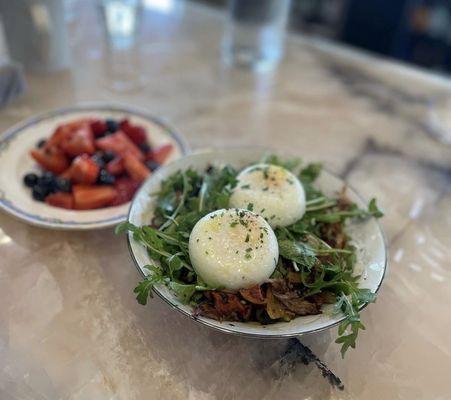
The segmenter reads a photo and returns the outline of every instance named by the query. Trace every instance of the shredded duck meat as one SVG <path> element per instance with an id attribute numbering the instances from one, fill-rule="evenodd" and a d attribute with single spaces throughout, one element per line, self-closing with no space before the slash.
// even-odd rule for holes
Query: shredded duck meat
<path id="1" fill-rule="evenodd" d="M 295 317 L 295 313 L 287 309 L 282 302 L 277 299 L 273 294 L 272 286 L 267 289 L 267 305 L 266 310 L 270 318 L 274 320 L 281 319 L 285 319 L 290 320 Z"/>
<path id="2" fill-rule="evenodd" d="M 319 314 L 321 312 L 319 306 L 315 303 L 302 298 L 302 293 L 292 284 L 286 280 L 276 280 L 271 283 L 272 291 L 273 296 L 281 303 L 283 304 L 286 309 L 295 314 L 300 316 L 311 315 Z"/>
<path id="3" fill-rule="evenodd" d="M 221 291 L 209 291 L 206 295 L 208 301 L 199 305 L 195 311 L 196 315 L 208 316 L 209 317 L 218 320 L 245 321 L 249 320 L 251 315 L 252 309 L 250 305 L 241 301 L 237 294 Z"/>
<path id="4" fill-rule="evenodd" d="M 270 320 L 290 320 L 298 316 L 315 315 L 321 313 L 321 305 L 326 304 L 333 303 L 335 299 L 335 294 L 328 292 L 320 293 L 305 299 L 302 294 L 302 287 L 297 283 L 293 283 L 288 279 L 276 279 L 261 285 L 256 285 L 250 288 L 242 289 L 237 292 L 215 291 L 209 291 L 205 293 L 206 300 L 196 307 L 195 314 L 218 320 L 241 321 L 247 321 L 253 319 L 252 317 L 263 311 L 269 316 Z"/>
<path id="5" fill-rule="evenodd" d="M 246 289 L 241 289 L 239 292 L 243 298 L 253 304 L 260 304 L 258 305 L 266 304 L 267 300 L 264 293 L 262 285 L 255 285 L 250 288 Z"/>

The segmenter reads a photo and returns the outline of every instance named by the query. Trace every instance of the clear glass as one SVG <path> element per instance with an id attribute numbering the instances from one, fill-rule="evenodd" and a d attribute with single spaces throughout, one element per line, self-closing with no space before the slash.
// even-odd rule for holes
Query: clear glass
<path id="1" fill-rule="evenodd" d="M 22 64 L 27 70 L 42 73 L 50 73 L 67 69 L 70 64 L 70 58 L 65 20 L 63 3 L 59 0 L 43 0 L 25 1 L 0 1 L 0 15 L 9 52 L 12 59 Z"/>
<path id="2" fill-rule="evenodd" d="M 285 31 L 290 4 L 290 0 L 228 0 L 228 14 L 223 44 L 223 58 L 226 64 L 232 65 L 245 66 L 258 71 L 271 70 L 277 65 L 283 55 Z"/>
<path id="3" fill-rule="evenodd" d="M 101 15 L 104 25 L 106 36 L 105 70 L 108 81 L 108 86 L 115 90 L 122 91 L 134 90 L 143 87 L 146 81 L 142 72 L 142 66 L 140 42 L 140 26 L 142 14 L 141 5 L 139 0 L 100 0 Z"/>

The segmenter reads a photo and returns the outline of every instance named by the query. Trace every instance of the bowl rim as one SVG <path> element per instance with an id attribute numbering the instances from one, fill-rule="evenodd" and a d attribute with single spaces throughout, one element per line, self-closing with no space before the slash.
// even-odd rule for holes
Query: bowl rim
<path id="1" fill-rule="evenodd" d="M 192 320 L 214 330 L 240 337 L 258 339 L 273 339 L 292 338 L 314 333 L 318 333 L 332 328 L 340 324 L 345 318 L 345 316 L 340 317 L 337 321 L 322 327 L 298 333 L 288 333 L 266 334 L 243 332 L 233 329 L 226 325 L 222 326 L 212 323 L 208 317 L 200 318 L 172 303 L 169 298 L 159 291 L 157 288 L 153 287 L 152 290 L 161 299 L 171 307 Z M 247 146 L 233 146 L 229 147 L 211 147 L 197 150 L 173 162 L 178 162 L 184 159 L 219 152 L 249 149 L 259 149 L 266 151 L 270 154 L 276 154 L 280 156 L 281 151 L 273 150 L 260 146 L 253 147 Z M 388 265 L 388 248 L 386 236 L 378 220 L 374 219 L 375 223 L 383 241 L 384 258 L 382 275 L 373 293 L 377 294 L 379 291 L 385 278 Z M 129 231 L 126 236 L 128 250 L 135 266 L 142 278 L 147 278 L 140 267 L 132 248 L 131 239 L 132 236 Z M 127 221 L 129 221 L 134 204 L 142 190 L 144 190 L 145 185 L 144 183 L 135 194 L 131 202 L 127 216 Z M 357 197 L 366 204 L 369 202 L 352 186 L 346 183 L 347 187 L 354 192 Z M 344 183 L 343 179 L 323 166 L 323 171 L 325 171 L 333 177 Z M 365 308 L 371 303 L 365 303 L 359 308 L 359 312 Z M 152 179 L 152 176 L 147 179 Z"/>
<path id="2" fill-rule="evenodd" d="M 24 130 L 46 120 L 73 113 L 82 112 L 116 112 L 128 114 L 148 120 L 162 128 L 177 144 L 183 157 L 189 153 L 189 147 L 186 141 L 180 133 L 172 127 L 163 119 L 153 115 L 138 107 L 125 105 L 118 102 L 81 102 L 76 104 L 66 106 L 45 111 L 24 119 L 13 125 L 0 134 L 0 151 L 3 146 L 8 146 L 10 141 L 16 137 L 22 134 Z M 49 218 L 43 218 L 37 214 L 33 214 L 26 210 L 18 208 L 12 203 L 1 196 L 2 192 L 0 189 L 0 209 L 15 218 L 30 225 L 49 229 L 79 231 L 107 228 L 113 226 L 128 217 L 128 211 L 124 211 L 119 215 L 98 220 L 81 222 L 77 221 L 60 221 Z M 131 201 L 125 204 L 131 207 Z"/>

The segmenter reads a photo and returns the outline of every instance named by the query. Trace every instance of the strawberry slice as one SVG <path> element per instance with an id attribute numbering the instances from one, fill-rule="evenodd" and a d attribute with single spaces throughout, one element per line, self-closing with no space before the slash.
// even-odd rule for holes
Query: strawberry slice
<path id="1" fill-rule="evenodd" d="M 144 127 L 137 125 L 133 125 L 126 119 L 125 119 L 120 122 L 120 129 L 137 145 L 143 144 L 147 142 L 147 132 Z"/>
<path id="2" fill-rule="evenodd" d="M 63 140 L 71 135 L 75 131 L 79 129 L 80 127 L 85 126 L 90 123 L 91 119 L 81 119 L 74 121 L 63 124 L 57 127 L 55 131 L 51 137 L 46 141 L 44 148 L 48 148 L 60 145 Z"/>
<path id="3" fill-rule="evenodd" d="M 65 154 L 61 150 L 54 146 L 53 147 L 37 149 L 32 149 L 29 154 L 46 170 L 57 174 L 61 173 L 66 170 L 69 166 L 69 161 Z"/>
<path id="4" fill-rule="evenodd" d="M 91 122 L 90 126 L 94 136 L 97 137 L 98 137 L 104 134 L 107 130 L 107 126 L 105 121 L 103 120 L 95 120 Z"/>
<path id="5" fill-rule="evenodd" d="M 71 193 L 67 193 L 60 192 L 52 194 L 51 194 L 46 197 L 45 200 L 46 203 L 53 206 L 68 209 L 73 209 L 74 207 L 74 197 Z"/>
<path id="6" fill-rule="evenodd" d="M 124 162 L 122 158 L 118 157 L 112 160 L 106 165 L 106 169 L 108 173 L 114 176 L 121 175 L 124 171 Z"/>
<path id="7" fill-rule="evenodd" d="M 89 184 L 95 183 L 99 174 L 100 168 L 98 164 L 91 158 L 88 155 L 84 154 L 75 158 L 71 165 L 70 172 L 70 176 L 72 181 L 76 183 Z"/>
<path id="8" fill-rule="evenodd" d="M 61 141 L 59 145 L 62 150 L 69 156 L 74 157 L 83 154 L 87 154 L 91 155 L 94 154 L 95 150 L 93 133 L 90 126 L 91 125 L 85 124 L 81 125 L 75 129 L 68 135 L 65 136 Z"/>
<path id="9" fill-rule="evenodd" d="M 144 156 L 137 146 L 128 138 L 128 136 L 121 131 L 117 131 L 116 133 L 112 134 L 96 140 L 95 143 L 98 148 L 105 151 L 112 151 L 117 154 L 123 157 L 127 154 L 131 154 L 140 160 L 144 160 Z"/>
<path id="10" fill-rule="evenodd" d="M 105 185 L 74 185 L 73 188 L 74 201 L 74 205 L 75 209 L 82 210 L 94 209 L 103 207 L 108 206 L 114 201 L 117 196 L 117 191 L 113 186 Z"/>
<path id="11" fill-rule="evenodd" d="M 130 202 L 140 185 L 140 183 L 133 180 L 127 177 L 128 178 L 120 178 L 116 179 L 115 186 L 117 193 L 115 200 L 110 205 L 115 206 Z"/>
<path id="12" fill-rule="evenodd" d="M 124 157 L 124 165 L 125 169 L 132 179 L 138 182 L 144 181 L 151 173 L 149 169 L 137 158 L 130 154 L 126 154 Z"/>
<path id="13" fill-rule="evenodd" d="M 71 167 L 68 168 L 63 172 L 59 174 L 59 177 L 67 180 L 71 180 Z"/>
<path id="14" fill-rule="evenodd" d="M 174 146 L 171 144 L 165 144 L 153 150 L 148 153 L 147 158 L 149 160 L 154 161 L 161 165 L 165 162 L 173 150 Z"/>

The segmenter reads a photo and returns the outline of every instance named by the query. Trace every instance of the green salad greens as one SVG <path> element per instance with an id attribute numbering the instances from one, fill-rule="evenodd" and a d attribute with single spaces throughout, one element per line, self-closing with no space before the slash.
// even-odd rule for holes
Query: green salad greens
<path id="1" fill-rule="evenodd" d="M 195 224 L 203 217 L 213 211 L 229 207 L 229 199 L 236 184 L 238 171 L 229 166 L 219 167 L 211 166 L 201 173 L 191 169 L 176 172 L 162 183 L 160 191 L 156 194 L 157 200 L 153 219 L 145 226 L 138 227 L 126 222 L 117 226 L 116 233 L 130 231 L 135 239 L 147 248 L 148 254 L 155 264 L 146 266 L 149 274 L 134 290 L 139 304 L 146 304 L 148 297 L 152 297 L 152 288 L 158 284 L 167 285 L 183 303 L 192 305 L 194 314 L 221 320 L 246 321 L 257 321 L 264 324 L 290 320 L 298 316 L 319 314 L 323 304 L 334 304 L 333 313 L 343 313 L 345 319 L 340 323 L 336 342 L 340 344 L 343 357 L 349 347 L 355 348 L 359 331 L 365 328 L 360 319 L 359 310 L 364 304 L 374 302 L 376 295 L 369 290 L 358 287 L 359 276 L 355 275 L 356 252 L 345 230 L 346 221 L 353 218 L 383 217 L 373 198 L 366 209 L 360 209 L 346 197 L 346 188 L 335 197 L 328 197 L 315 186 L 315 181 L 321 172 L 321 164 L 302 165 L 299 160 L 282 161 L 274 156 L 266 158 L 265 163 L 278 165 L 297 173 L 306 193 L 306 212 L 302 218 L 290 226 L 275 229 L 280 254 L 275 271 L 269 280 L 253 287 L 232 291 L 206 285 L 196 273 L 190 261 L 188 246 L 190 234 Z M 252 210 L 253 205 L 249 204 L 247 209 Z"/>

